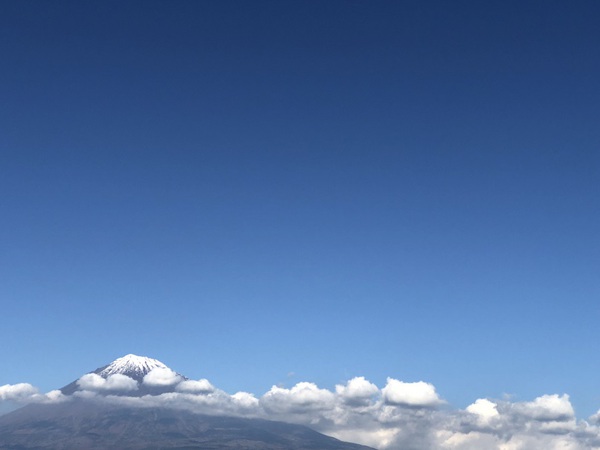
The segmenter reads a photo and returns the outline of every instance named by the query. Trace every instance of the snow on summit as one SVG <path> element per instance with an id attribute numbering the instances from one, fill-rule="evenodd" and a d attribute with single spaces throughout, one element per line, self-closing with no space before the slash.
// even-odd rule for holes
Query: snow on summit
<path id="1" fill-rule="evenodd" d="M 60 389 L 64 395 L 71 395 L 78 391 L 85 390 L 104 393 L 122 393 L 126 392 L 134 396 L 140 396 L 148 394 L 157 395 L 161 393 L 171 391 L 178 382 L 188 379 L 175 372 L 159 360 L 143 356 L 129 354 L 115 360 L 109 364 L 101 367 L 85 375 Z"/>
<path id="2" fill-rule="evenodd" d="M 111 375 L 118 374 L 123 374 L 135 379 L 141 379 L 152 370 L 156 368 L 161 368 L 168 369 L 168 367 L 162 362 L 152 358 L 131 354 L 129 354 L 117 359 L 97 372 L 101 376 L 105 378 Z"/>

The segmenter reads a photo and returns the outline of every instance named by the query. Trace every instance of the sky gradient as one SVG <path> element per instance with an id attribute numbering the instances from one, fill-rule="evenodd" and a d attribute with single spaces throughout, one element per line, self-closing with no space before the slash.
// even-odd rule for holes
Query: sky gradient
<path id="1" fill-rule="evenodd" d="M 323 2 L 258 1 L 180 2 L 22 2 L 2 2 L 0 18 L 0 385 L 27 381 L 48 392 L 128 352 L 150 356 L 193 378 L 208 378 L 226 392 L 247 391 L 262 396 L 274 383 L 289 387 L 305 379 L 328 389 L 359 375 L 382 387 L 388 378 L 433 383 L 444 400 L 462 409 L 478 398 L 512 398 L 528 401 L 543 395 L 568 393 L 578 416 L 587 417 L 600 409 L 599 359 L 600 241 L 600 60 L 599 3 L 591 1 Z"/>

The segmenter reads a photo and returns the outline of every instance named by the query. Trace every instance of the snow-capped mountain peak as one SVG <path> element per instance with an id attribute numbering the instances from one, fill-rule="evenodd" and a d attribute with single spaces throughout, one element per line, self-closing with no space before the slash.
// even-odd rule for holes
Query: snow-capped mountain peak
<path id="1" fill-rule="evenodd" d="M 147 357 L 129 354 L 115 360 L 108 365 L 95 372 L 105 378 L 111 375 L 118 374 L 126 375 L 132 378 L 139 380 L 152 370 L 156 368 L 169 368 L 163 363 L 155 359 Z"/>
<path id="2" fill-rule="evenodd" d="M 141 396 L 149 394 L 154 395 L 172 391 L 176 383 L 189 378 L 177 373 L 160 361 L 152 358 L 132 354 L 128 354 L 115 360 L 109 364 L 101 367 L 85 375 L 96 374 L 107 380 L 114 375 L 123 375 L 137 381 L 137 388 L 133 390 L 123 390 L 130 395 Z M 89 379 L 82 384 L 83 377 L 61 388 L 61 392 L 65 395 L 70 395 L 81 390 L 85 390 L 90 381 Z M 99 388 L 97 385 L 92 387 L 100 392 L 117 394 L 121 391 L 113 385 L 109 384 Z M 159 380 L 157 383 L 156 378 L 152 380 L 145 380 L 146 375 L 156 369 L 161 369 L 157 375 Z M 127 386 L 131 387 L 131 383 Z"/>

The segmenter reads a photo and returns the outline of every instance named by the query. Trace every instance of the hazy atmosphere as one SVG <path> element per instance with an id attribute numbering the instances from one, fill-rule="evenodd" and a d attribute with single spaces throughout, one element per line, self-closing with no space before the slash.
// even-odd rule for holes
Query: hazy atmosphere
<path id="1" fill-rule="evenodd" d="M 299 422 L 331 435 L 380 448 L 577 449 L 600 448 L 597 413 L 600 408 L 599 310 L 600 290 L 600 3 L 593 1 L 346 1 L 0 1 L 0 414 L 26 402 L 60 402 L 62 394 L 51 392 L 130 352 L 157 359 L 192 380 L 170 379 L 176 390 L 167 401 L 189 409 L 213 408 L 235 415 Z M 126 387 L 128 380 L 86 379 L 80 387 L 91 394 Z M 179 387 L 194 379 L 207 389 Z M 131 402 L 166 401 L 161 397 Z"/>

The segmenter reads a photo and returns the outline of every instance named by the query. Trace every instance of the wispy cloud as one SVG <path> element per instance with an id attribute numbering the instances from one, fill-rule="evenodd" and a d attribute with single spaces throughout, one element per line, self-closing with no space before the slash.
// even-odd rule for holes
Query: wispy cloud
<path id="1" fill-rule="evenodd" d="M 74 396 L 130 406 L 181 408 L 205 414 L 257 417 L 307 425 L 319 431 L 344 440 L 365 444 L 384 450 L 406 449 L 421 450 L 481 450 L 522 450 L 540 448 L 551 450 L 579 450 L 600 449 L 600 412 L 587 420 L 577 420 L 568 395 L 543 395 L 529 401 L 516 401 L 479 398 L 463 410 L 450 408 L 439 395 L 433 385 L 423 381 L 407 382 L 389 377 L 386 384 L 382 389 L 363 377 L 357 377 L 336 386 L 334 390 L 323 389 L 311 382 L 300 382 L 289 388 L 274 386 L 260 397 L 244 392 L 229 394 L 217 388 L 206 379 L 186 380 L 170 370 L 156 369 L 144 377 L 143 383 L 153 386 L 173 386 L 173 391 L 158 395 L 130 396 L 136 381 L 123 375 L 106 378 L 86 375 L 77 381 L 81 389 Z M 22 384 L 0 386 L 0 400 L 22 402 L 41 402 L 64 401 L 69 399 L 56 391 L 41 395 L 31 384 Z"/>

